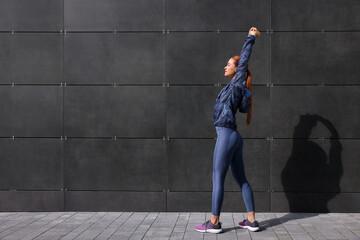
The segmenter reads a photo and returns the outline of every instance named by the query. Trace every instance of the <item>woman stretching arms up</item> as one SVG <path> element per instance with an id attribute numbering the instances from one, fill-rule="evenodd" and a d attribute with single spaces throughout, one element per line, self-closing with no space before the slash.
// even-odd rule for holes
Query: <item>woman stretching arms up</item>
<path id="1" fill-rule="evenodd" d="M 217 98 L 214 108 L 214 123 L 217 134 L 217 139 L 213 159 L 213 181 L 212 204 L 212 214 L 211 219 L 200 225 L 196 226 L 196 230 L 202 232 L 218 233 L 222 232 L 221 222 L 219 222 L 219 218 L 224 196 L 224 182 L 229 166 L 235 180 L 240 187 L 248 214 L 247 219 L 239 222 L 239 226 L 254 231 L 259 231 L 259 225 L 255 218 L 255 208 L 252 190 L 245 176 L 243 160 L 243 138 L 237 130 L 235 115 L 238 108 L 241 103 L 242 97 L 245 92 L 244 87 L 247 83 L 246 74 L 250 75 L 247 69 L 247 64 L 251 54 L 252 47 L 256 38 L 260 36 L 260 32 L 253 26 L 249 31 L 240 55 L 231 57 L 224 68 L 225 70 L 225 76 L 230 77 L 231 81 L 221 90 Z"/>

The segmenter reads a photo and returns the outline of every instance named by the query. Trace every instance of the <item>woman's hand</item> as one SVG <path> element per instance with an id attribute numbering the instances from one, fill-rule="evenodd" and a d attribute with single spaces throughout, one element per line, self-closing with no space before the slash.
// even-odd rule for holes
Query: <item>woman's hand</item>
<path id="1" fill-rule="evenodd" d="M 258 28 L 252 27 L 249 31 L 248 37 L 250 34 L 253 34 L 256 38 L 260 36 L 260 32 L 256 29 Z"/>

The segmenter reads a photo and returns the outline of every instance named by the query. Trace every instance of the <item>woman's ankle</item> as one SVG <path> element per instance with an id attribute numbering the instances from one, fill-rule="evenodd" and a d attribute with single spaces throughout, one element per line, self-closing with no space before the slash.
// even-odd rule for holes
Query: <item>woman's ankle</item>
<path id="1" fill-rule="evenodd" d="M 218 219 L 216 220 L 210 219 L 210 222 L 215 225 L 216 224 L 220 221 Z"/>
<path id="2" fill-rule="evenodd" d="M 247 218 L 248 221 L 250 222 L 254 222 L 255 220 L 255 212 L 249 212 Z"/>

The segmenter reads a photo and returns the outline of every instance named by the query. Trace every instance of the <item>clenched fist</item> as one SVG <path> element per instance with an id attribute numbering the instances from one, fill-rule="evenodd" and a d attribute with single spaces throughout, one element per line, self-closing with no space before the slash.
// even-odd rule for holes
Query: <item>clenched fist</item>
<path id="1" fill-rule="evenodd" d="M 260 36 L 260 32 L 256 29 L 258 28 L 252 27 L 249 31 L 248 37 L 250 34 L 253 34 L 256 38 Z"/>

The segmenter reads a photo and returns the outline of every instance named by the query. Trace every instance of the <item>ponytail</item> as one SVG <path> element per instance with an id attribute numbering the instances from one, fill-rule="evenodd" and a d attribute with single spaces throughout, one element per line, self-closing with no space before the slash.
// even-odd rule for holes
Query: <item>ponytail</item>
<path id="1" fill-rule="evenodd" d="M 246 88 L 251 92 L 252 92 L 251 79 L 251 74 L 248 68 L 248 64 L 247 67 L 247 73 Z M 254 94 L 251 94 L 249 98 L 250 105 L 249 110 L 247 114 L 247 118 L 246 123 L 248 126 L 250 123 L 251 118 L 252 102 L 252 95 Z"/>

